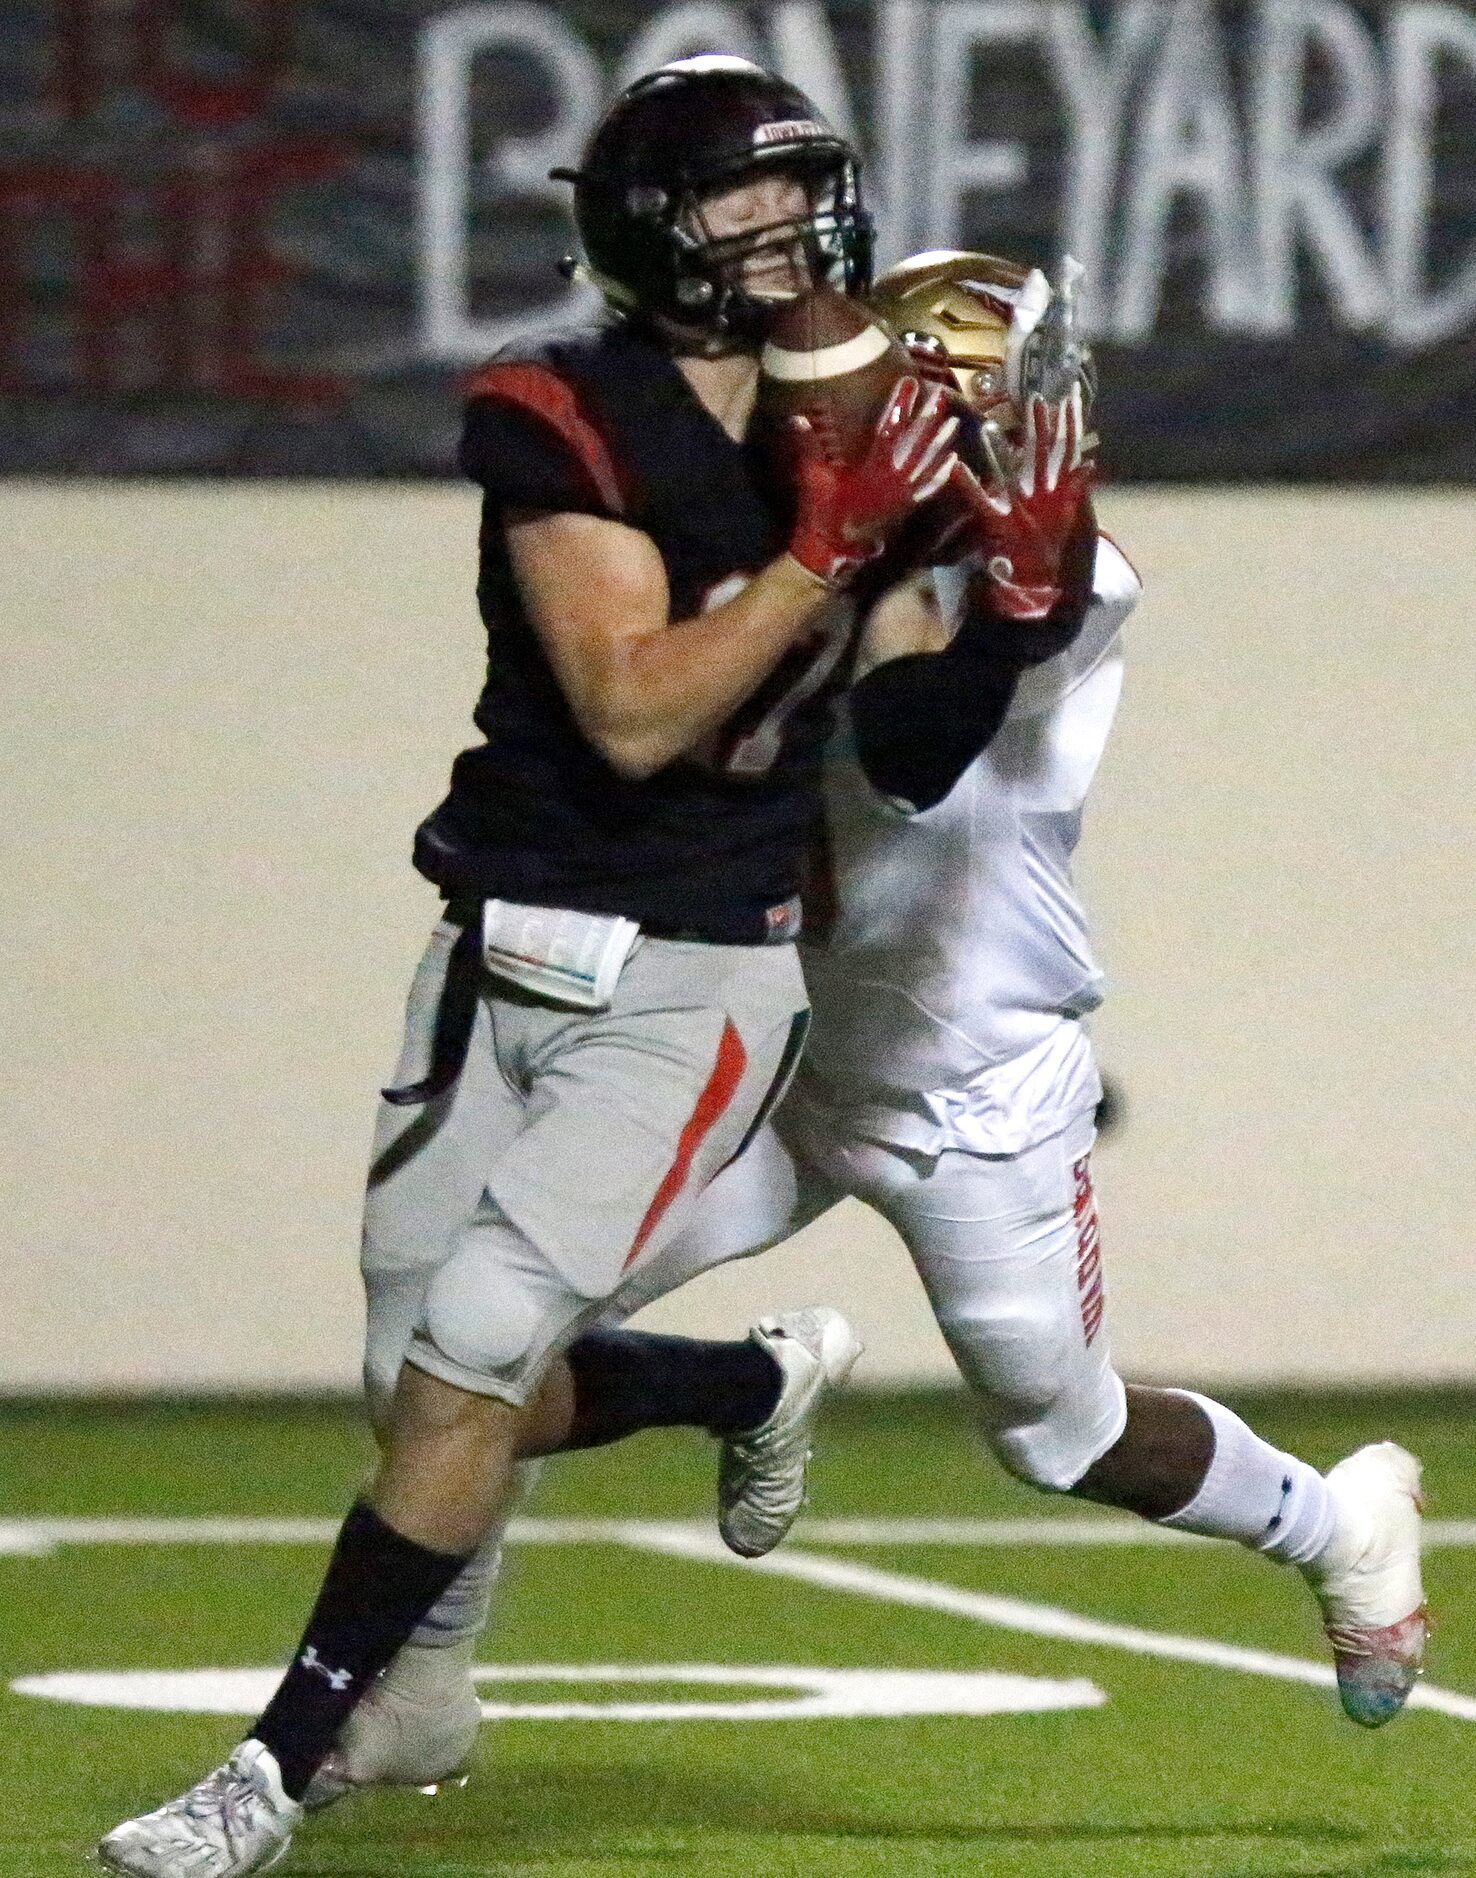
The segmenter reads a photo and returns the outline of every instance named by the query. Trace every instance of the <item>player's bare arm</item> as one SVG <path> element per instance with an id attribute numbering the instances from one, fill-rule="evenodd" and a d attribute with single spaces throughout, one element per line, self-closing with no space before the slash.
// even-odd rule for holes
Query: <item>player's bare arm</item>
<path id="1" fill-rule="evenodd" d="M 884 593 L 868 612 L 861 625 L 854 675 L 858 681 L 883 663 L 908 655 L 940 652 L 949 644 L 950 632 L 939 605 L 931 572 L 916 573 Z"/>
<path id="2" fill-rule="evenodd" d="M 529 615 L 581 731 L 621 776 L 649 777 L 718 728 L 812 626 L 831 595 L 826 585 L 786 553 L 768 564 L 737 596 L 696 619 L 672 621 L 665 566 L 653 540 L 639 530 L 602 518 L 567 514 L 512 517 L 507 529 L 510 560 Z"/>
<path id="3" fill-rule="evenodd" d="M 947 474 L 954 460 L 949 447 L 955 424 L 938 394 L 924 393 L 916 380 L 903 380 L 887 400 L 866 448 L 849 464 L 837 465 L 824 456 L 807 431 L 796 431 L 792 445 L 797 504 L 789 547 L 756 574 L 735 597 L 694 619 L 671 620 L 669 586 L 662 557 L 649 535 L 606 518 L 568 514 L 515 517 L 506 526 L 510 565 L 531 621 L 581 730 L 621 774 L 637 778 L 651 775 L 718 728 L 808 631 L 833 592 L 849 583 Z"/>

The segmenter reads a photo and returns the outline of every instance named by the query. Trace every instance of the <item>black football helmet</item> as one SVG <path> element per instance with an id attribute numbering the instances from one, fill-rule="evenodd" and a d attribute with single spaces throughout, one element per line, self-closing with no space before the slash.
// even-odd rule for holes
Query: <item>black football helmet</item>
<path id="1" fill-rule="evenodd" d="M 744 291 L 745 263 L 758 254 L 803 251 L 813 280 L 861 293 L 871 282 L 873 224 L 862 204 L 855 153 L 800 90 L 744 58 L 705 55 L 676 62 L 638 79 L 617 98 L 591 136 L 579 170 L 553 170 L 553 177 L 574 183 L 574 214 L 589 273 L 617 311 L 697 332 L 717 343 L 759 335 L 774 302 Z M 703 199 L 761 169 L 780 167 L 805 182 L 810 204 L 807 216 L 720 239 L 704 231 Z"/>

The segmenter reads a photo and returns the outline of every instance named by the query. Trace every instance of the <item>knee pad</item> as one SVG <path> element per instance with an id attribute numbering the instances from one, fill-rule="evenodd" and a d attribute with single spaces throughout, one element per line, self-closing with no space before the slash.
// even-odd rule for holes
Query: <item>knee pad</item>
<path id="1" fill-rule="evenodd" d="M 366 1334 L 363 1376 L 369 1416 L 376 1435 L 383 1435 L 389 1425 L 390 1411 L 398 1378 L 423 1301 L 424 1275 L 420 1271 L 391 1268 L 366 1269 L 364 1274 L 366 1294 Z"/>
<path id="2" fill-rule="evenodd" d="M 1053 1405 L 1053 1411 L 1036 1421 L 988 1429 L 989 1445 L 1002 1466 L 1018 1480 L 1047 1492 L 1064 1493 L 1072 1489 L 1111 1443 L 1086 1438 L 1072 1409 Z"/>
<path id="3" fill-rule="evenodd" d="M 417 1338 L 428 1342 L 455 1367 L 495 1381 L 518 1384 L 548 1341 L 541 1337 L 542 1313 L 525 1288 L 505 1283 L 504 1274 L 475 1260 L 454 1258 L 438 1272 L 427 1291 Z"/>
<path id="4" fill-rule="evenodd" d="M 1080 1342 L 1080 1329 L 1043 1304 L 1025 1301 L 940 1314 L 939 1324 L 965 1380 L 979 1393 L 988 1408 L 1008 1420 L 1029 1420 L 1048 1410 L 1064 1389 L 1071 1367 L 1072 1345 Z"/>
<path id="5" fill-rule="evenodd" d="M 1048 1490 L 1065 1491 L 1074 1485 L 1122 1431 L 1124 1396 L 1122 1385 L 1104 1357 L 1084 1342 L 1080 1321 L 1074 1315 L 1038 1305 L 1020 1304 L 971 1316 L 956 1316 L 939 1321 L 960 1370 L 981 1401 L 989 1444 L 1004 1467 L 1019 1480 Z"/>
<path id="6" fill-rule="evenodd" d="M 573 1294 L 531 1244 L 508 1222 L 480 1220 L 461 1236 L 458 1246 L 427 1285 L 415 1339 L 418 1365 L 450 1381 L 475 1389 L 484 1382 L 488 1392 L 520 1404 L 553 1345 L 589 1305 Z"/>

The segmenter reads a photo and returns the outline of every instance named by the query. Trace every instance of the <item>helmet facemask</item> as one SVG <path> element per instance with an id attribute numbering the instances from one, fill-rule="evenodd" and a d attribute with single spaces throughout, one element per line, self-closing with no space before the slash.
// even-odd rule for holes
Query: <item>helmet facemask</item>
<path id="1" fill-rule="evenodd" d="M 690 189 L 677 205 L 671 228 L 676 265 L 675 298 L 705 328 L 746 340 L 761 337 L 776 308 L 815 286 L 828 285 L 847 293 L 863 290 L 869 281 L 872 241 L 870 220 L 861 208 L 854 167 L 849 158 L 805 162 L 792 158 L 781 164 L 753 165 L 699 191 Z M 718 233 L 711 211 L 728 192 L 755 178 L 776 174 L 793 180 L 803 192 L 804 204 L 800 211 L 729 234 Z"/>

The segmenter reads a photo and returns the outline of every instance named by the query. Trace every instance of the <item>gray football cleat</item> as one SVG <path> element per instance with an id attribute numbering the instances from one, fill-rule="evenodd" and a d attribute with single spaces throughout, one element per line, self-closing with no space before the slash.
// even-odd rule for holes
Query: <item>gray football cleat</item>
<path id="1" fill-rule="evenodd" d="M 481 1721 L 481 1707 L 469 1673 L 474 1639 L 461 1644 L 430 1647 L 407 1644 L 350 1715 L 326 1760 L 315 1774 L 303 1797 L 306 1810 L 318 1811 L 365 1787 L 389 1786 L 414 1788 L 430 1796 L 467 1785 L 467 1769 Z"/>
<path id="2" fill-rule="evenodd" d="M 235 1750 L 229 1760 L 182 1796 L 145 1815 L 121 1823 L 98 1844 L 96 1857 L 106 1870 L 133 1878 L 232 1878 L 267 1870 L 283 1856 L 305 1809 L 284 1792 L 276 1759 L 262 1743 L 248 1739 Z"/>
<path id="3" fill-rule="evenodd" d="M 730 1550 L 751 1559 L 768 1553 L 785 1537 L 803 1507 L 812 1428 L 827 1389 L 844 1381 L 864 1348 L 845 1318 L 833 1309 L 819 1307 L 763 1318 L 749 1334 L 778 1364 L 783 1377 L 779 1401 L 768 1419 L 754 1430 L 722 1440 L 718 1485 L 720 1534 Z"/>
<path id="4" fill-rule="evenodd" d="M 1380 1727 L 1401 1711 L 1421 1674 L 1430 1624 L 1422 1590 L 1420 1556 L 1420 1464 L 1411 1454 L 1391 1442 L 1364 1447 L 1334 1466 L 1325 1478 L 1336 1509 L 1334 1537 L 1326 1552 L 1304 1571 L 1322 1606 L 1326 1632 L 1332 1645 L 1342 1706 L 1350 1718 L 1366 1728 Z"/>

